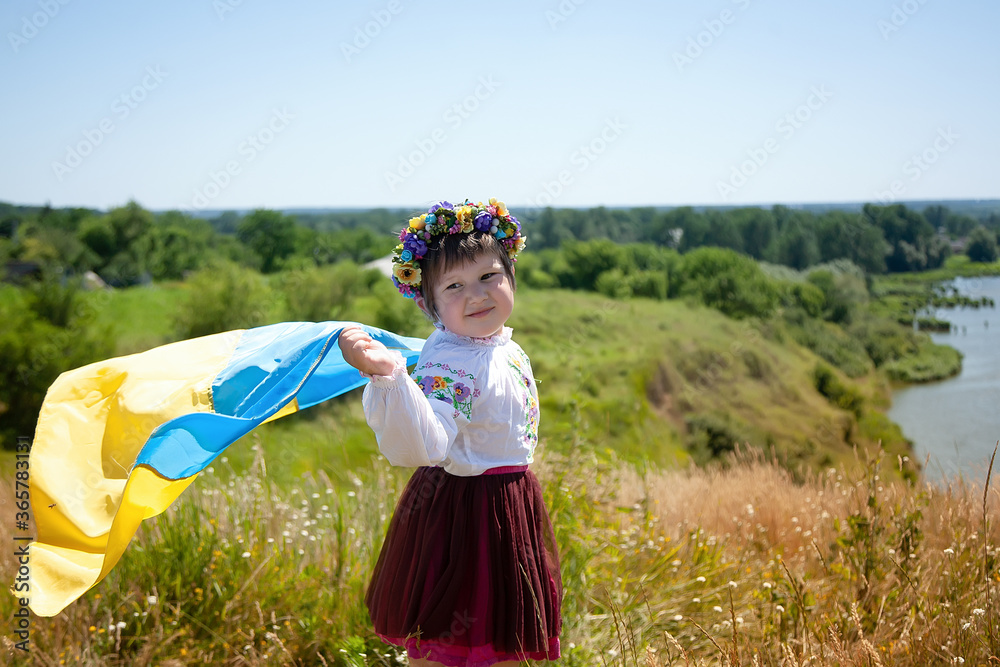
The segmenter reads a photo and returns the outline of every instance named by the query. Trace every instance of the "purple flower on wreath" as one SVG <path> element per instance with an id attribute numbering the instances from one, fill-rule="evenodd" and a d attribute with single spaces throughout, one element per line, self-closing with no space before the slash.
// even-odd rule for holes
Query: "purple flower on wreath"
<path id="1" fill-rule="evenodd" d="M 489 232 L 492 222 L 492 215 L 487 211 L 483 209 L 474 219 L 474 225 L 477 230 L 484 232 Z"/>
<path id="2" fill-rule="evenodd" d="M 438 209 L 442 209 L 453 210 L 452 204 L 447 201 L 439 201 L 433 205 L 428 209 L 428 213 L 435 213 Z"/>
<path id="3" fill-rule="evenodd" d="M 469 388 L 462 383 L 456 383 L 453 387 L 456 402 L 464 402 L 469 396 L 471 392 Z"/>
<path id="4" fill-rule="evenodd" d="M 427 376 L 419 379 L 417 382 L 424 394 L 428 396 L 430 395 L 434 381 L 434 376 Z"/>
<path id="5" fill-rule="evenodd" d="M 427 250 L 427 246 L 426 242 L 420 239 L 416 235 L 409 234 L 404 241 L 404 250 L 409 251 L 415 256 L 419 258 L 426 254 Z"/>

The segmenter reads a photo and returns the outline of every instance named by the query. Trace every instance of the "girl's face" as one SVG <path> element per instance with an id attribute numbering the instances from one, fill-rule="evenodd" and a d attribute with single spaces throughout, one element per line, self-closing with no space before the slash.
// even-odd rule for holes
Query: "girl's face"
<path id="1" fill-rule="evenodd" d="M 436 280 L 433 289 L 435 308 L 438 317 L 447 330 L 459 335 L 478 338 L 487 338 L 500 332 L 513 310 L 513 289 L 499 257 L 492 253 L 481 253 L 474 260 L 447 268 Z"/>

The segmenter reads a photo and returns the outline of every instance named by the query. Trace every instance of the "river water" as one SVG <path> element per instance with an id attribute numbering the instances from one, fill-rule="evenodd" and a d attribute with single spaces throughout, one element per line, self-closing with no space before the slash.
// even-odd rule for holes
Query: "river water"
<path id="1" fill-rule="evenodd" d="M 1000 437 L 1000 308 L 975 308 L 938 309 L 932 314 L 952 324 L 951 333 L 934 333 L 930 335 L 936 343 L 950 345 L 964 354 L 962 370 L 958 376 L 939 382 L 906 387 L 894 393 L 889 417 L 900 425 L 905 435 L 914 442 L 915 454 L 920 463 L 929 460 L 924 470 L 927 480 L 939 481 L 961 477 L 981 482 L 985 479 L 990 457 Z M 1000 277 L 955 279 L 954 284 L 961 293 L 976 299 L 987 295 L 1000 305 Z M 995 475 L 1000 469 L 1000 454 L 993 466 Z"/>

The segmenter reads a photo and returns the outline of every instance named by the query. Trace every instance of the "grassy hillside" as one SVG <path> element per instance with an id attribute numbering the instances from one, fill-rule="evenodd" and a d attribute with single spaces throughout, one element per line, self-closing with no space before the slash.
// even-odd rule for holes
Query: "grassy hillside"
<path id="1" fill-rule="evenodd" d="M 880 442 L 891 455 L 905 455 L 909 448 L 899 430 L 879 411 L 887 405 L 888 389 L 875 373 L 853 380 L 834 370 L 829 371 L 856 400 L 846 408 L 817 390 L 816 367 L 826 365 L 815 354 L 795 343 L 781 322 L 735 321 L 710 308 L 684 301 L 616 300 L 585 292 L 521 289 L 510 325 L 531 359 L 543 403 L 540 436 L 545 446 L 566 454 L 585 443 L 603 453 L 613 451 L 634 462 L 673 466 L 693 461 L 701 463 L 728 453 L 738 442 L 767 452 L 791 469 L 835 465 L 851 456 L 854 444 L 870 449 Z M 374 440 L 360 410 L 359 391 L 266 426 L 227 453 L 237 470 L 250 462 L 249 440 L 258 440 L 267 452 L 282 452 L 282 465 L 271 471 L 280 478 L 319 468 L 334 476 L 375 454 Z M 181 283 L 116 291 L 109 295 L 94 295 L 100 319 L 116 327 L 121 355 L 173 340 L 172 318 L 188 288 Z M 344 319 L 372 321 L 362 305 L 345 314 Z M 281 304 L 268 305 L 277 314 Z"/>

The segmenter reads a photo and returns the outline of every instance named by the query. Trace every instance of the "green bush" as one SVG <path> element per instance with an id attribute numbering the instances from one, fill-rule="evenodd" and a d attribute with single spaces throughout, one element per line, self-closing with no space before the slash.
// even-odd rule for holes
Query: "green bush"
<path id="1" fill-rule="evenodd" d="M 779 300 L 779 291 L 776 283 L 768 279 L 754 260 L 731 250 L 705 247 L 696 249 L 684 255 L 681 267 L 681 295 L 695 295 L 703 304 L 717 309 L 735 319 L 754 317 L 766 318 L 774 312 Z"/>
<path id="2" fill-rule="evenodd" d="M 0 441 L 5 449 L 13 449 L 18 436 L 32 437 L 40 408 L 47 389 L 61 373 L 113 355 L 114 343 L 111 331 L 94 323 L 94 315 L 75 284 L 61 285 L 55 282 L 34 286 L 28 291 L 9 287 L 0 289 L 0 320 L 5 324 L 0 331 Z"/>
<path id="3" fill-rule="evenodd" d="M 619 267 L 602 272 L 596 280 L 595 287 L 596 291 L 610 298 L 617 299 L 625 299 L 632 296 L 632 289 L 628 278 Z"/>
<path id="4" fill-rule="evenodd" d="M 791 336 L 796 342 L 811 350 L 820 357 L 846 373 L 850 377 L 861 377 L 871 370 L 872 364 L 867 352 L 862 343 L 848 335 L 838 326 L 809 317 L 802 309 L 793 308 L 785 311 L 784 318 Z"/>
<path id="5" fill-rule="evenodd" d="M 811 282 L 793 283 L 789 290 L 792 303 L 802 309 L 809 317 L 816 318 L 822 316 L 826 303 L 826 299 L 823 290 Z"/>
<path id="6" fill-rule="evenodd" d="M 384 279 L 377 269 L 363 269 L 351 261 L 347 261 L 325 267 L 287 272 L 281 275 L 281 289 L 284 294 L 288 319 L 294 321 L 324 321 L 341 319 L 356 298 L 370 292 L 374 283 Z"/>
<path id="7" fill-rule="evenodd" d="M 728 454 L 732 453 L 740 443 L 746 443 L 749 439 L 746 427 L 737 423 L 730 414 L 705 413 L 691 415 L 685 418 L 688 434 L 687 446 L 694 461 L 699 464 L 703 464 L 722 459 Z"/>
<path id="8" fill-rule="evenodd" d="M 813 371 L 813 380 L 816 390 L 833 404 L 860 417 L 864 406 L 864 398 L 856 388 L 846 385 L 831 368 L 823 364 L 817 364 Z"/>
<path id="9" fill-rule="evenodd" d="M 663 300 L 667 298 L 668 290 L 668 278 L 667 273 L 663 270 L 640 270 L 628 276 L 627 279 L 631 292 L 635 296 L 646 297 L 659 300 Z"/>
<path id="10" fill-rule="evenodd" d="M 187 283 L 188 294 L 174 318 L 174 326 L 180 338 L 187 339 L 226 331 L 256 327 L 273 321 L 272 314 L 275 309 L 275 294 L 259 273 L 228 262 L 218 262 L 215 266 L 196 272 Z"/>

